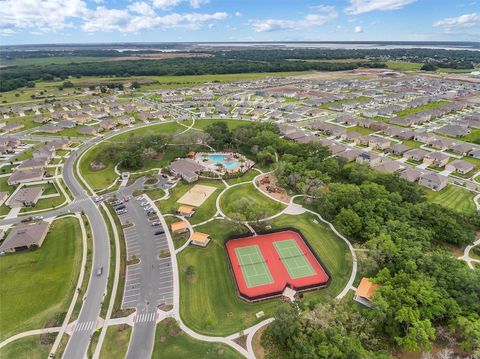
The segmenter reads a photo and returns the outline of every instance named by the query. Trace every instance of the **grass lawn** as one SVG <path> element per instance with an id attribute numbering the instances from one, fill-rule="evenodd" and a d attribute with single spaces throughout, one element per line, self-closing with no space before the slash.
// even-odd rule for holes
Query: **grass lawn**
<path id="1" fill-rule="evenodd" d="M 96 191 L 103 189 L 111 185 L 114 180 L 118 177 L 114 170 L 116 164 L 112 162 L 104 160 L 102 162 L 107 166 L 100 170 L 95 170 L 91 169 L 90 165 L 94 160 L 101 159 L 103 150 L 108 146 L 108 142 L 103 142 L 87 151 L 84 155 L 79 165 L 82 175 L 89 185 Z M 148 135 L 162 133 L 173 133 L 182 127 L 176 123 L 166 123 L 164 124 L 159 124 L 146 127 L 124 133 L 107 140 L 110 141 L 122 141 L 127 142 L 132 135 Z M 177 155 L 179 151 L 173 150 L 167 150 L 162 160 L 152 160 L 146 161 L 144 168 L 138 170 L 140 171 L 145 171 L 151 168 L 164 166 L 167 163 Z"/>
<path id="2" fill-rule="evenodd" d="M 156 326 L 155 343 L 152 355 L 152 359 L 177 359 L 192 358 L 213 359 L 217 358 L 232 359 L 239 359 L 244 357 L 227 345 L 219 343 L 212 343 L 200 341 L 195 339 L 178 329 L 176 322 L 164 320 Z"/>
<path id="3" fill-rule="evenodd" d="M 309 213 L 296 216 L 283 215 L 273 220 L 272 228 L 292 227 L 300 230 L 306 239 L 317 254 L 332 277 L 329 287 L 320 290 L 304 293 L 304 303 L 307 305 L 333 298 L 341 292 L 347 283 L 351 273 L 352 267 L 352 259 L 351 254 L 345 242 L 334 234 L 332 231 L 315 216 Z M 319 222 L 315 224 L 314 220 Z"/>
<path id="4" fill-rule="evenodd" d="M 194 246 L 189 246 L 177 255 L 180 283 L 180 314 L 186 325 L 197 332 L 209 335 L 226 335 L 234 333 L 253 325 L 265 318 L 256 319 L 255 313 L 264 310 L 266 317 L 271 316 L 281 300 L 270 300 L 257 303 L 247 303 L 237 296 L 233 277 L 228 267 L 226 253 L 224 246 L 224 240 L 239 230 L 229 221 L 215 220 L 195 229 L 201 232 L 210 234 L 212 239 L 206 248 L 202 248 Z M 193 276 L 188 277 L 186 271 L 189 266 L 193 267 Z M 247 231 L 244 227 L 241 231 Z"/>
<path id="5" fill-rule="evenodd" d="M 430 110 L 435 109 L 444 105 L 448 103 L 448 101 L 442 100 L 440 100 L 423 105 L 411 108 L 408 108 L 397 113 L 396 114 L 397 117 L 401 117 L 401 118 L 409 116 L 426 110 Z"/>
<path id="6" fill-rule="evenodd" d="M 15 341 L 0 349 L 0 357 L 4 359 L 43 359 L 48 357 L 52 344 L 40 344 L 40 335 L 36 335 L 19 339 Z"/>
<path id="7" fill-rule="evenodd" d="M 125 358 L 128 348 L 128 346 L 132 329 L 133 328 L 126 324 L 122 325 L 109 326 L 107 330 L 105 338 L 100 354 L 100 359 L 117 358 Z"/>
<path id="8" fill-rule="evenodd" d="M 222 122 L 226 123 L 229 129 L 233 130 L 242 125 L 248 124 L 252 122 L 250 121 L 243 120 L 223 119 L 199 119 L 201 120 L 196 120 L 194 127 L 195 128 L 202 129 L 202 130 L 206 127 L 214 123 L 221 122 Z"/>
<path id="9" fill-rule="evenodd" d="M 46 198 L 38 200 L 38 201 L 34 207 L 28 207 L 22 208 L 21 213 L 33 211 L 45 210 L 49 210 L 55 207 L 62 205 L 65 201 L 65 196 L 61 193 L 60 192 L 60 196 L 58 196 L 50 198 Z"/>
<path id="10" fill-rule="evenodd" d="M 480 142 L 480 129 L 471 129 L 471 132 L 467 135 L 463 137 L 462 138 L 463 141 L 479 144 Z"/>
<path id="11" fill-rule="evenodd" d="M 155 201 L 156 200 L 163 197 L 165 195 L 165 191 L 164 190 L 160 188 L 155 188 L 157 189 L 139 190 L 137 190 L 133 192 L 134 197 L 135 196 L 138 196 L 142 194 L 145 194 L 149 196 L 151 200 Z"/>
<path id="12" fill-rule="evenodd" d="M 354 131 L 359 133 L 363 135 L 368 135 L 377 131 L 367 128 L 366 128 L 359 126 L 352 126 L 354 127 L 347 128 L 347 132 L 352 132 Z"/>
<path id="13" fill-rule="evenodd" d="M 419 148 L 423 143 L 413 140 L 405 140 L 401 142 L 403 143 L 403 144 L 412 148 Z"/>
<path id="14" fill-rule="evenodd" d="M 220 200 L 220 205 L 225 214 L 228 216 L 236 216 L 236 210 L 233 205 L 233 204 L 241 199 L 246 199 L 257 208 L 260 207 L 265 209 L 264 218 L 274 215 L 286 207 L 285 205 L 272 200 L 255 188 L 254 184 L 244 184 L 228 189 L 222 196 Z M 245 215 L 244 213 L 240 213 L 240 215 Z"/>
<path id="15" fill-rule="evenodd" d="M 3 279 L 0 283 L 0 318 L 0 340 L 3 340 L 15 334 L 25 331 L 60 324 L 71 300 L 79 272 L 82 254 L 80 228 L 77 219 L 71 218 L 64 218 L 55 220 L 41 248 L 24 252 L 6 255 L 0 258 L 0 275 Z"/>
<path id="16" fill-rule="evenodd" d="M 440 191 L 437 192 L 428 190 L 426 194 L 427 199 L 432 202 L 463 213 L 469 213 L 474 212 L 476 208 L 472 198 L 474 197 L 473 193 L 463 188 L 450 184 Z"/>
<path id="17" fill-rule="evenodd" d="M 19 154 L 14 158 L 14 161 L 23 161 L 29 159 L 33 157 L 33 151 L 34 151 L 40 147 L 44 146 L 46 144 L 42 142 L 43 143 L 39 143 L 33 146 Z"/>
<path id="18" fill-rule="evenodd" d="M 260 175 L 260 172 L 259 172 L 255 170 L 250 170 L 243 175 L 244 176 L 228 179 L 225 181 L 230 185 L 245 182 L 253 180 L 256 176 Z"/>
<path id="19" fill-rule="evenodd" d="M 157 206 L 163 214 L 169 213 L 174 214 L 180 205 L 177 201 L 180 198 L 191 188 L 196 184 L 212 186 L 218 188 L 212 194 L 201 206 L 197 208 L 194 216 L 189 219 L 190 223 L 195 224 L 203 222 L 213 216 L 216 212 L 215 202 L 217 198 L 224 186 L 221 182 L 209 180 L 200 180 L 192 184 L 189 184 L 183 181 L 179 182 L 175 187 L 170 190 L 170 196 L 167 200 L 156 201 Z"/>

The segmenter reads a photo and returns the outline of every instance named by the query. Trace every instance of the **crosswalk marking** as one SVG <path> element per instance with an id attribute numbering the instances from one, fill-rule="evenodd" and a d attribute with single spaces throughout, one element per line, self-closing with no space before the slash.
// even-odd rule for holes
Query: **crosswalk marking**
<path id="1" fill-rule="evenodd" d="M 77 323 L 75 327 L 75 332 L 91 330 L 95 327 L 95 321 L 91 321 L 89 322 L 85 322 Z"/>
<path id="2" fill-rule="evenodd" d="M 156 319 L 156 312 L 151 312 L 149 313 L 145 313 L 137 315 L 135 319 L 135 323 L 150 322 L 155 321 Z"/>

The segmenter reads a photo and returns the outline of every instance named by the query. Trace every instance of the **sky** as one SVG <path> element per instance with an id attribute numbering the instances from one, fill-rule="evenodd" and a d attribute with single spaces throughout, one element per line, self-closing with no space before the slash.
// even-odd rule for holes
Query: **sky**
<path id="1" fill-rule="evenodd" d="M 56 43 L 141 42 L 157 42 L 290 41 L 480 41 L 480 0 L 275 0 L 0 0 L 0 45 Z"/>

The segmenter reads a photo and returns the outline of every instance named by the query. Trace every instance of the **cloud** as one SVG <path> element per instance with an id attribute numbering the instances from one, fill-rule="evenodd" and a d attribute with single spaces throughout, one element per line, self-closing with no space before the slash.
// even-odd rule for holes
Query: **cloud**
<path id="1" fill-rule="evenodd" d="M 242 13 L 238 11 L 236 13 L 235 11 L 235 16 L 239 17 L 242 16 Z"/>
<path id="2" fill-rule="evenodd" d="M 43 32 L 56 31 L 73 26 L 69 21 L 73 18 L 83 17 L 88 10 L 86 3 L 82 0 L 5 0 L 0 2 L 0 28 L 15 28 L 19 29 L 34 28 Z"/>
<path id="3" fill-rule="evenodd" d="M 182 0 L 153 0 L 152 3 L 155 8 L 163 10 L 167 10 L 172 9 L 180 4 Z"/>
<path id="4" fill-rule="evenodd" d="M 456 27 L 471 27 L 476 25 L 480 23 L 480 15 L 477 13 L 473 13 L 469 14 L 465 14 L 457 17 L 451 18 L 446 18 L 435 22 L 433 26 L 439 27 L 443 27 L 449 29 Z"/>
<path id="5" fill-rule="evenodd" d="M 299 30 L 322 25 L 336 18 L 338 14 L 334 7 L 328 6 L 316 6 L 311 8 L 317 12 L 306 15 L 303 19 L 297 20 L 273 19 L 258 20 L 260 19 L 250 20 L 250 24 L 256 32 L 269 32 L 283 30 Z"/>
<path id="6" fill-rule="evenodd" d="M 355 26 L 354 32 L 357 33 L 361 33 L 363 32 L 363 28 L 360 26 Z"/>
<path id="7" fill-rule="evenodd" d="M 181 4 L 182 2 L 187 0 L 153 0 L 152 2 L 154 7 L 161 10 L 170 10 Z M 196 9 L 200 8 L 203 4 L 208 4 L 210 0 L 188 0 L 189 3 L 191 7 Z"/>
<path id="8" fill-rule="evenodd" d="M 349 0 L 350 4 L 344 11 L 349 14 L 354 15 L 365 13 L 372 11 L 385 11 L 398 10 L 409 4 L 416 2 L 416 0 Z"/>
<path id="9" fill-rule="evenodd" d="M 145 30 L 177 28 L 185 28 L 193 30 L 201 28 L 204 23 L 227 18 L 229 14 L 222 12 L 218 12 L 211 14 L 191 13 L 183 14 L 173 13 L 162 16 L 158 16 L 140 15 L 136 16 L 131 14 L 128 10 L 110 9 L 102 7 L 98 7 L 88 18 L 82 26 L 83 30 L 87 32 L 111 32 L 115 31 L 127 33 L 138 32 Z"/>
<path id="10" fill-rule="evenodd" d="M 149 4 L 148 4 L 144 2 L 136 2 L 129 6 L 128 5 L 128 9 L 141 15 L 148 16 L 155 16 L 155 12 L 154 11 Z"/>
<path id="11" fill-rule="evenodd" d="M 11 36 L 15 34 L 16 33 L 13 29 L 9 28 L 3 28 L 5 29 L 0 29 L 0 36 Z"/>

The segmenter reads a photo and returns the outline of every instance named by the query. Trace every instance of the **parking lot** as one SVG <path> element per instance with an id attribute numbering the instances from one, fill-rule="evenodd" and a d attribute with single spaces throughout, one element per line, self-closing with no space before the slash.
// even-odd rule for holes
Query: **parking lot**
<path id="1" fill-rule="evenodd" d="M 133 198 L 119 207 L 125 206 L 126 213 L 118 215 L 122 224 L 126 227 L 123 231 L 125 239 L 128 261 L 135 262 L 127 266 L 122 306 L 123 309 L 136 308 L 138 313 L 151 312 L 160 306 L 173 304 L 173 275 L 169 253 L 167 237 L 164 233 L 166 229 L 161 224 L 153 226 L 146 213 L 144 202 Z"/>

